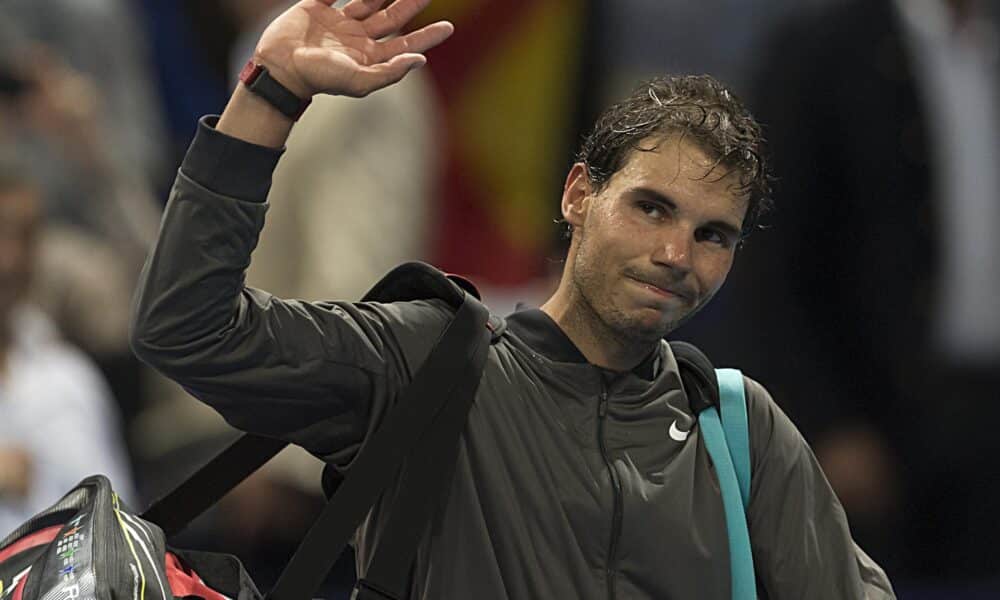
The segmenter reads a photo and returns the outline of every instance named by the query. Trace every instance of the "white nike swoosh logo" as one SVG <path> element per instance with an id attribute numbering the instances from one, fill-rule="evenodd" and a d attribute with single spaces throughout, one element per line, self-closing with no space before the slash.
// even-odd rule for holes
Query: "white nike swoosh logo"
<path id="1" fill-rule="evenodd" d="M 688 437 L 690 430 L 686 431 L 682 431 L 678 429 L 676 419 L 671 425 L 669 429 L 669 435 L 673 440 L 681 442 L 685 441 Z"/>

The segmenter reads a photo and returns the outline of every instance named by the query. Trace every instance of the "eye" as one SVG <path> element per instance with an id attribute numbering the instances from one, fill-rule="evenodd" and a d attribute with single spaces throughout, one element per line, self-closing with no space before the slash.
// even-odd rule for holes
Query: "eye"
<path id="1" fill-rule="evenodd" d="M 728 248 L 732 246 L 732 242 L 727 235 L 715 228 L 700 228 L 696 234 L 696 239 L 699 241 L 707 241 L 718 245 L 724 248 Z"/>
<path id="2" fill-rule="evenodd" d="M 636 206 L 645 214 L 655 219 L 660 219 L 665 216 L 663 208 L 659 205 L 655 203 L 646 201 L 639 201 Z"/>

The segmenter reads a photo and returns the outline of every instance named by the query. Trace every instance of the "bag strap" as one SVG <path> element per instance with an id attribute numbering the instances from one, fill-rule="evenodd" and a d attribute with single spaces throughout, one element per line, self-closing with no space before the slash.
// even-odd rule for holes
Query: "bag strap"
<path id="1" fill-rule="evenodd" d="M 701 412 L 698 416 L 699 425 L 703 436 L 705 445 L 713 462 L 720 486 L 727 528 L 729 545 L 732 599 L 737 600 L 751 600 L 756 598 L 756 588 L 751 550 L 745 512 L 741 497 L 740 487 L 717 409 L 713 407 Z"/>
<path id="2" fill-rule="evenodd" d="M 455 317 L 382 424 L 375 431 L 352 465 L 351 470 L 304 538 L 267 597 L 271 600 L 303 600 L 311 598 L 376 500 L 391 483 L 405 457 L 411 454 L 430 425 L 452 399 L 457 398 L 470 381 L 477 382 L 489 347 L 490 333 L 486 326 L 489 316 L 489 310 L 467 293 Z M 474 375 L 470 355 L 479 361 L 479 370 Z M 456 365 L 464 365 L 460 376 L 456 377 Z"/>
<path id="3" fill-rule="evenodd" d="M 399 493 L 396 497 L 364 578 L 358 582 L 358 600 L 390 598 L 396 600 L 407 597 L 411 579 L 411 571 L 421 537 L 431 525 L 432 518 L 440 503 L 447 503 L 456 465 L 459 445 L 481 378 L 488 353 L 489 343 L 483 343 L 477 349 L 476 354 L 465 360 L 466 366 L 457 375 L 461 380 L 451 399 L 421 438 L 418 451 L 407 461 Z"/>
<path id="4" fill-rule="evenodd" d="M 732 600 L 756 600 L 756 581 L 746 515 L 749 495 L 750 475 L 748 422 L 742 374 L 738 370 L 728 369 L 715 370 L 706 356 L 695 345 L 671 340 L 670 345 L 679 369 L 680 377 L 693 413 L 697 415 L 700 431 L 716 472 L 722 497 L 729 545 Z"/>
<path id="5" fill-rule="evenodd" d="M 749 506 L 751 475 L 748 414 L 744 388 L 744 381 L 742 372 L 736 369 L 717 369 L 716 374 L 719 386 L 721 418 L 729 453 L 733 462 L 744 509 Z"/>
<path id="6" fill-rule="evenodd" d="M 268 596 L 272 598 L 294 600 L 311 598 L 359 525 L 421 436 L 436 440 L 432 432 L 440 429 L 438 422 L 455 424 L 463 402 L 449 402 L 456 398 L 469 400 L 462 414 L 466 414 L 474 396 L 491 341 L 498 339 L 505 328 L 505 321 L 489 312 L 478 300 L 478 293 L 472 284 L 458 277 L 445 275 L 430 265 L 414 262 L 401 265 L 390 272 L 367 293 L 363 301 L 389 302 L 434 298 L 443 299 L 456 309 L 456 314 L 410 383 L 401 393 L 396 405 L 356 459 L 351 471 L 354 476 L 345 478 L 306 536 Z M 161 527 L 167 535 L 175 534 L 284 448 L 288 442 L 253 434 L 243 434 L 186 480 L 151 505 L 141 516 Z M 457 445 L 461 427 L 453 440 Z M 465 365 L 464 370 L 457 370 L 454 365 Z"/>
<path id="7" fill-rule="evenodd" d="M 707 408 L 719 405 L 719 387 L 712 363 L 702 351 L 691 343 L 680 341 L 670 341 L 669 345 L 676 361 L 682 385 L 687 397 L 692 414 L 697 415 Z"/>
<path id="8" fill-rule="evenodd" d="M 256 470 L 289 444 L 285 441 L 252 434 L 243 434 L 187 479 L 149 506 L 140 516 L 144 519 L 160 526 L 168 537 L 175 534 L 219 500 Z"/>
<path id="9" fill-rule="evenodd" d="M 167 536 L 176 534 L 289 444 L 285 441 L 255 434 L 242 434 L 185 480 L 153 502 L 140 516 L 144 519 L 159 525 Z M 458 276 L 446 275 L 431 265 L 417 261 L 400 264 L 391 270 L 366 293 L 362 301 L 386 302 L 438 298 L 444 300 L 457 311 L 468 293 L 478 300 L 478 292 L 472 283 Z M 488 325 L 495 337 L 500 335 L 505 327 L 505 320 L 490 313 Z"/>

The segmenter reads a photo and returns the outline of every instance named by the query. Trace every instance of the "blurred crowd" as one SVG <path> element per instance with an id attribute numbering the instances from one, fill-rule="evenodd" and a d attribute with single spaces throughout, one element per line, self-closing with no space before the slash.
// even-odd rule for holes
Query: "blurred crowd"
<path id="1" fill-rule="evenodd" d="M 577 140 L 601 107 L 644 78 L 665 72 L 709 73 L 730 84 L 764 125 L 775 174 L 775 211 L 739 251 L 735 269 L 719 298 L 676 336 L 696 342 L 720 365 L 737 366 L 766 385 L 807 437 L 848 512 L 856 539 L 887 571 L 904 598 L 998 597 L 1000 574 L 992 543 L 999 538 L 1000 456 L 1000 318 L 1000 6 L 988 0 L 706 0 L 697 3 L 660 0 L 523 0 L 516 9 L 494 0 L 437 0 L 426 19 L 449 18 L 458 26 L 454 39 L 430 53 L 428 67 L 363 100 L 319 97 L 295 128 L 275 178 L 268 218 L 247 282 L 285 297 L 355 299 L 395 264 L 417 258 L 472 277 L 497 313 L 544 300 L 559 272 L 562 244 L 556 224 L 559 192 Z M 155 235 L 167 191 L 200 116 L 220 112 L 261 30 L 288 0 L 4 0 L 0 5 L 0 538 L 92 472 L 107 473 L 126 502 L 141 508 L 236 436 L 220 417 L 138 362 L 127 347 L 127 330 L 132 289 Z M 322 504 L 319 460 L 289 449 L 186 531 L 177 543 L 237 553 L 266 588 Z M 329 586 L 331 595 L 352 576 L 350 562 L 343 560 Z"/>

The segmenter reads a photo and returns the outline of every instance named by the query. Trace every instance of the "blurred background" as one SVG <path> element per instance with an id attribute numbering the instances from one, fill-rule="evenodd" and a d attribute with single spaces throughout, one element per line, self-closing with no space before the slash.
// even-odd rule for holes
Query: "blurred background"
<path id="1" fill-rule="evenodd" d="M 363 101 L 320 97 L 296 127 L 275 179 L 268 221 L 248 282 L 287 297 L 355 299 L 394 264 L 418 258 L 473 278 L 497 313 L 541 303 L 555 286 L 565 252 L 556 220 L 562 183 L 579 140 L 601 109 L 647 77 L 668 72 L 709 73 L 730 84 L 764 125 L 776 173 L 776 209 L 739 252 L 734 273 L 713 304 L 674 336 L 698 343 L 719 366 L 737 366 L 766 385 L 809 440 L 848 512 L 855 538 L 888 572 L 902 598 L 1000 598 L 1000 517 L 1000 435 L 1000 171 L 1000 8 L 988 0 L 616 0 L 436 0 L 422 20 L 448 18 L 458 27 L 452 40 L 429 53 L 429 66 Z M 141 508 L 234 436 L 219 417 L 137 363 L 126 344 L 130 297 L 175 172 L 201 115 L 220 112 L 262 28 L 289 3 L 282 0 L 1 0 L 0 22 L 0 538 L 90 473 L 107 472 L 126 501 Z M 289 450 L 187 530 L 177 544 L 237 553 L 266 589 L 321 506 L 318 460 Z M 327 583 L 326 596 L 344 598 L 354 569 L 346 556 Z"/>

